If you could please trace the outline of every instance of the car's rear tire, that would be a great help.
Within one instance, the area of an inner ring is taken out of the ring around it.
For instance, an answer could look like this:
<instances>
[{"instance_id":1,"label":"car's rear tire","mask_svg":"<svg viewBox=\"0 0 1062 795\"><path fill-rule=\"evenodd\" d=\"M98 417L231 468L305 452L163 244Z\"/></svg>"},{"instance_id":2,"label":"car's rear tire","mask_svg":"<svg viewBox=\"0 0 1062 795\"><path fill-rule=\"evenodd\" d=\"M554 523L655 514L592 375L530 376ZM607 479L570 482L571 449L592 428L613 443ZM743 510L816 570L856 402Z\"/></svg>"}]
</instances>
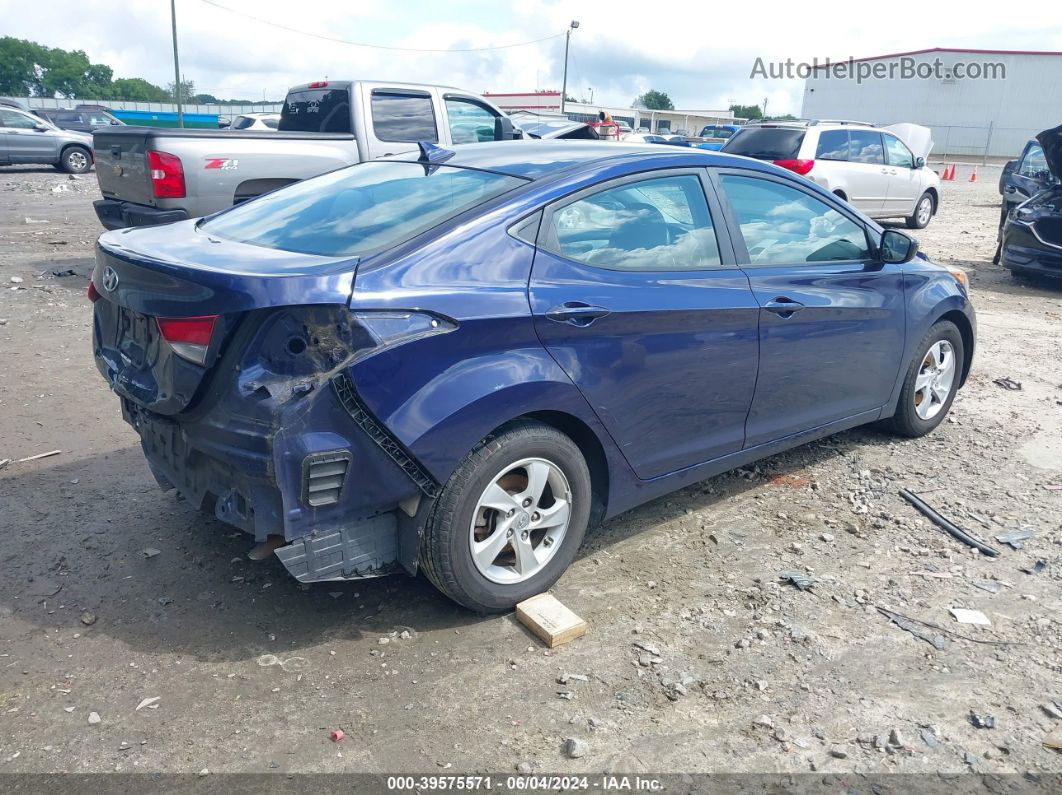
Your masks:
<instances>
[{"instance_id":1,"label":"car's rear tire","mask_svg":"<svg viewBox=\"0 0 1062 795\"><path fill-rule=\"evenodd\" d=\"M906 227L913 229L920 229L924 228L929 224L934 212L935 203L932 194L926 190L920 197L917 203L913 214L905 219Z\"/></svg>"},{"instance_id":2,"label":"car's rear tire","mask_svg":"<svg viewBox=\"0 0 1062 795\"><path fill-rule=\"evenodd\" d=\"M928 434L944 420L958 391L964 365L964 346L961 332L953 322L941 320L932 326L919 345L909 365L894 416L890 420L891 429L899 435L915 438Z\"/></svg>"},{"instance_id":3,"label":"car's rear tire","mask_svg":"<svg viewBox=\"0 0 1062 795\"><path fill-rule=\"evenodd\" d=\"M60 168L67 173L77 174L81 174L90 170L93 162L91 152L85 148L80 146L70 146L62 152L60 160Z\"/></svg>"},{"instance_id":4,"label":"car's rear tire","mask_svg":"<svg viewBox=\"0 0 1062 795\"><path fill-rule=\"evenodd\" d=\"M467 454L445 485L425 529L420 548L420 565L431 582L443 593L465 607L482 612L504 611L552 586L572 562L585 533L590 514L592 487L587 463L572 439L540 422L521 420L504 427Z\"/></svg>"}]
</instances>

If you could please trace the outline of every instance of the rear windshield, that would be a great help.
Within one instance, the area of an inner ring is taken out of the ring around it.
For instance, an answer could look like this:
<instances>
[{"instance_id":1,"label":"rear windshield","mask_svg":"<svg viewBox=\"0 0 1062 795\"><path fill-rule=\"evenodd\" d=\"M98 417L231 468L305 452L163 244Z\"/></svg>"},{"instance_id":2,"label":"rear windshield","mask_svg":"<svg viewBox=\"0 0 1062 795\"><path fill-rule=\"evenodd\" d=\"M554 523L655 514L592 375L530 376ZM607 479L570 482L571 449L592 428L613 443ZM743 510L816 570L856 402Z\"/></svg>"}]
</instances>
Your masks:
<instances>
[{"instance_id":1,"label":"rear windshield","mask_svg":"<svg viewBox=\"0 0 1062 795\"><path fill-rule=\"evenodd\" d=\"M323 88L288 93L281 114L279 129L283 131L311 132L351 133L351 111L347 88L339 88L331 89Z\"/></svg>"},{"instance_id":2,"label":"rear windshield","mask_svg":"<svg viewBox=\"0 0 1062 795\"><path fill-rule=\"evenodd\" d=\"M796 158L805 134L804 129L786 128L746 128L735 133L722 147L721 152L769 160L790 159Z\"/></svg>"},{"instance_id":3,"label":"rear windshield","mask_svg":"<svg viewBox=\"0 0 1062 795\"><path fill-rule=\"evenodd\" d=\"M397 244L524 183L523 179L494 173L444 166L426 167L418 162L376 161L348 167L304 181L237 206L201 223L201 228L212 235L271 248L325 256L362 256Z\"/></svg>"}]
</instances>

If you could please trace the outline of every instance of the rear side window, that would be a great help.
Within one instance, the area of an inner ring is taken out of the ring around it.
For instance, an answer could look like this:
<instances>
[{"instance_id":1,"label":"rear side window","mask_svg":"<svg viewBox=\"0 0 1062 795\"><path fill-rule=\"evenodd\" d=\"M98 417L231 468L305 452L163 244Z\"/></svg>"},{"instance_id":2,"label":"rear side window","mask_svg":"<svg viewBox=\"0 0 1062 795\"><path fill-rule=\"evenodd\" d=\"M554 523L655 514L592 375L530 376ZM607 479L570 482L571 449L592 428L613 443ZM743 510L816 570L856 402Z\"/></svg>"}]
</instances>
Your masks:
<instances>
[{"instance_id":1,"label":"rear side window","mask_svg":"<svg viewBox=\"0 0 1062 795\"><path fill-rule=\"evenodd\" d=\"M397 92L374 90L371 96L371 115L376 138L381 141L394 142L418 142L422 141L437 142L438 136L432 100L429 94Z\"/></svg>"},{"instance_id":2,"label":"rear side window","mask_svg":"<svg viewBox=\"0 0 1062 795\"><path fill-rule=\"evenodd\" d=\"M276 119L269 118L263 119L263 123L267 128L276 130L278 127L278 122Z\"/></svg>"},{"instance_id":3,"label":"rear side window","mask_svg":"<svg viewBox=\"0 0 1062 795\"><path fill-rule=\"evenodd\" d=\"M525 180L495 173L442 166L425 167L422 163L399 161L374 161L334 171L284 188L235 207L201 223L202 230L216 236L270 248L324 256L360 256L391 247L522 184Z\"/></svg>"},{"instance_id":4,"label":"rear side window","mask_svg":"<svg viewBox=\"0 0 1062 795\"><path fill-rule=\"evenodd\" d=\"M796 158L805 135L805 130L794 128L764 128L752 127L739 131L724 144L721 151L728 153L769 160L788 159Z\"/></svg>"},{"instance_id":5,"label":"rear side window","mask_svg":"<svg viewBox=\"0 0 1062 795\"><path fill-rule=\"evenodd\" d=\"M824 202L798 189L770 180L726 174L720 177L728 200L736 216L752 265L789 265L869 259L870 253L867 236L863 228Z\"/></svg>"},{"instance_id":6,"label":"rear side window","mask_svg":"<svg viewBox=\"0 0 1062 795\"><path fill-rule=\"evenodd\" d=\"M884 164L884 153L881 134L877 132L858 130L850 130L850 162L879 165Z\"/></svg>"},{"instance_id":7,"label":"rear side window","mask_svg":"<svg viewBox=\"0 0 1062 795\"><path fill-rule=\"evenodd\" d=\"M282 108L279 129L284 131L307 132L351 133L351 111L347 88L305 90L289 93Z\"/></svg>"},{"instance_id":8,"label":"rear side window","mask_svg":"<svg viewBox=\"0 0 1062 795\"><path fill-rule=\"evenodd\" d=\"M570 204L553 213L546 247L563 256L598 268L632 271L692 271L720 267L719 250L710 214L699 178L692 175L679 175L626 184L599 192Z\"/></svg>"},{"instance_id":9,"label":"rear side window","mask_svg":"<svg viewBox=\"0 0 1062 795\"><path fill-rule=\"evenodd\" d=\"M827 130L820 132L815 158L821 160L844 161L849 160L849 135L847 130Z\"/></svg>"},{"instance_id":10,"label":"rear side window","mask_svg":"<svg viewBox=\"0 0 1062 795\"><path fill-rule=\"evenodd\" d=\"M234 129L246 129L252 126L254 122L253 118L246 116L240 116L230 125Z\"/></svg>"}]
</instances>

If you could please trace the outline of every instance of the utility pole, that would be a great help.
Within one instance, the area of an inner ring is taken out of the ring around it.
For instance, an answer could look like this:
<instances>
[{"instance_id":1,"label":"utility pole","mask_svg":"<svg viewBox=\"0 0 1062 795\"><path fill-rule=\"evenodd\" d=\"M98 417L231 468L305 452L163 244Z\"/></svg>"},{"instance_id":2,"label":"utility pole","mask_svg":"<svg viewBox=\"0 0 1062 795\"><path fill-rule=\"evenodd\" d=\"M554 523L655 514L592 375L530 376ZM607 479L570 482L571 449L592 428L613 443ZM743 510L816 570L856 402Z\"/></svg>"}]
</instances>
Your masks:
<instances>
[{"instance_id":1,"label":"utility pole","mask_svg":"<svg viewBox=\"0 0 1062 795\"><path fill-rule=\"evenodd\" d=\"M590 95L590 104L593 104L593 88L588 86L588 90Z\"/></svg>"},{"instance_id":2,"label":"utility pole","mask_svg":"<svg viewBox=\"0 0 1062 795\"><path fill-rule=\"evenodd\" d=\"M175 4L176 0L171 0L171 12L172 34L175 77L175 98L177 107L178 127L183 128L182 90L179 66L177 35Z\"/></svg>"},{"instance_id":3,"label":"utility pole","mask_svg":"<svg viewBox=\"0 0 1062 795\"><path fill-rule=\"evenodd\" d=\"M763 103L763 115L765 119L767 114L766 112L767 110L768 99L766 96Z\"/></svg>"},{"instance_id":4,"label":"utility pole","mask_svg":"<svg viewBox=\"0 0 1062 795\"><path fill-rule=\"evenodd\" d=\"M565 113L566 93L568 66L568 60L571 32L579 27L579 22L574 20L570 24L569 28L566 32L565 50L562 89L562 96L560 106L561 115Z\"/></svg>"}]
</instances>

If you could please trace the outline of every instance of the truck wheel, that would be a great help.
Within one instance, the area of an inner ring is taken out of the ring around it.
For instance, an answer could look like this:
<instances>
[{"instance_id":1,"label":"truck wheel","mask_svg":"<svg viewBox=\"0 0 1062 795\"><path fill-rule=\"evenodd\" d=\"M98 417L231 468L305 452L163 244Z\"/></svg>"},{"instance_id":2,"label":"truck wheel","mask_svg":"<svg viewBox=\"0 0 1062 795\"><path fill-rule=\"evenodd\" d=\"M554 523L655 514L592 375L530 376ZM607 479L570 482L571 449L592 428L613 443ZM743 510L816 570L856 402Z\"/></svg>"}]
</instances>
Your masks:
<instances>
[{"instance_id":1,"label":"truck wheel","mask_svg":"<svg viewBox=\"0 0 1062 795\"><path fill-rule=\"evenodd\" d=\"M591 481L587 465L574 441L552 427L533 421L516 421L487 439L465 457L444 487L421 541L420 563L430 581L446 595L463 606L481 612L504 611L552 586L573 560L584 535L590 515Z\"/></svg>"},{"instance_id":2,"label":"truck wheel","mask_svg":"<svg viewBox=\"0 0 1062 795\"><path fill-rule=\"evenodd\" d=\"M905 219L906 227L913 229L921 229L926 227L931 220L934 210L934 201L932 195L927 191L922 194L915 206L914 214Z\"/></svg>"},{"instance_id":3,"label":"truck wheel","mask_svg":"<svg viewBox=\"0 0 1062 795\"><path fill-rule=\"evenodd\" d=\"M892 430L900 435L914 438L927 434L938 426L947 414L958 390L964 361L964 348L962 336L957 326L949 321L939 321L930 328L917 349L906 374L896 411L890 422Z\"/></svg>"},{"instance_id":4,"label":"truck wheel","mask_svg":"<svg viewBox=\"0 0 1062 795\"><path fill-rule=\"evenodd\" d=\"M91 152L80 146L71 146L64 150L61 156L60 168L68 173L79 174L87 172L92 166L93 162Z\"/></svg>"}]
</instances>

